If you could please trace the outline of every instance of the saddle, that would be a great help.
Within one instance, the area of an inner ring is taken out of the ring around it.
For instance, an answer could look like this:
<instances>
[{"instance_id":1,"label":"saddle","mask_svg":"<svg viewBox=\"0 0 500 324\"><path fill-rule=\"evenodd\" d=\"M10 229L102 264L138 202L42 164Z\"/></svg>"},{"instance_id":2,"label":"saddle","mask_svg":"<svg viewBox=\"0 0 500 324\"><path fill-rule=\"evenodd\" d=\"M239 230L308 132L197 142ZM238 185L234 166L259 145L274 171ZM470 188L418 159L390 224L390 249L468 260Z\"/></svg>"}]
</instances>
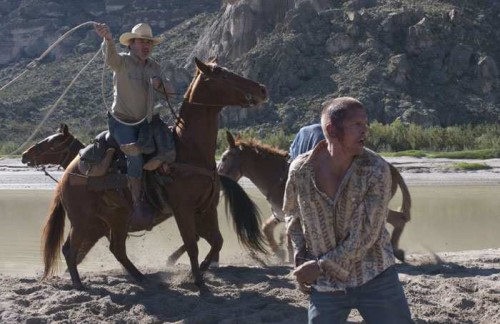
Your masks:
<instances>
[{"instance_id":1,"label":"saddle","mask_svg":"<svg viewBox=\"0 0 500 324\"><path fill-rule=\"evenodd\" d=\"M98 134L95 138L92 143L79 151L80 160L78 166L81 174L70 173L70 183L73 185L85 185L92 190L102 190L126 188L128 185L126 159L125 155L120 151L118 143L114 139L107 130Z\"/></svg>"},{"instance_id":2,"label":"saddle","mask_svg":"<svg viewBox=\"0 0 500 324\"><path fill-rule=\"evenodd\" d=\"M120 146L111 135L108 130L98 134L91 144L79 151L80 160L79 165L80 174L71 174L70 183L76 185L85 185L92 190L120 189L128 187L127 170L127 164L125 154L120 150ZM155 114L149 126L143 133L141 129L139 138L137 142L141 148L151 154L145 154L145 162L144 169L151 171L158 169L161 170L160 166L166 162L173 162L175 159L175 147L173 137L169 128L161 119L158 114Z\"/></svg>"}]
</instances>

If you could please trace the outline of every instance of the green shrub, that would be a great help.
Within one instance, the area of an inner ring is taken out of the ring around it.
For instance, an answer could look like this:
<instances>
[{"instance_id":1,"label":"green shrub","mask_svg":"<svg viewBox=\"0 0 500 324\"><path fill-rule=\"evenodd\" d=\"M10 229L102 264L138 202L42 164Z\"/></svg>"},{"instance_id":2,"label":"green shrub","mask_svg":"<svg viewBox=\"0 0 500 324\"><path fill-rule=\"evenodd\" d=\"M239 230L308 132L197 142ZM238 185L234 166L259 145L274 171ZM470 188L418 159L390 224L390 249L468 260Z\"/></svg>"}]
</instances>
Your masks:
<instances>
[{"instance_id":1,"label":"green shrub","mask_svg":"<svg viewBox=\"0 0 500 324\"><path fill-rule=\"evenodd\" d=\"M473 163L461 162L460 162L452 164L457 168L459 169L470 170L480 170L491 169L492 167L486 164L482 163Z\"/></svg>"}]
</instances>

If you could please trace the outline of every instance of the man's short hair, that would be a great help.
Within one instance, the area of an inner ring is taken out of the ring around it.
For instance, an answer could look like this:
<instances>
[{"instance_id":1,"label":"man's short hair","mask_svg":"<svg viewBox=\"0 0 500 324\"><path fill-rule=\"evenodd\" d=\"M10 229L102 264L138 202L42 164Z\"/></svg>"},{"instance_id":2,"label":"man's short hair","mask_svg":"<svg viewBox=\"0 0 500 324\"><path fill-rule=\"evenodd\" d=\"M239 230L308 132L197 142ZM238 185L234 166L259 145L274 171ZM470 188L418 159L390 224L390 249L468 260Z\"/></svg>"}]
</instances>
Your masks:
<instances>
[{"instance_id":1,"label":"man's short hair","mask_svg":"<svg viewBox=\"0 0 500 324\"><path fill-rule=\"evenodd\" d=\"M351 97L340 97L324 102L321 117L321 123L323 131L326 138L330 137L326 129L327 125L331 124L338 130L337 137L342 138L344 134L343 122L349 112L355 109L364 109L363 104L358 100Z\"/></svg>"}]
</instances>

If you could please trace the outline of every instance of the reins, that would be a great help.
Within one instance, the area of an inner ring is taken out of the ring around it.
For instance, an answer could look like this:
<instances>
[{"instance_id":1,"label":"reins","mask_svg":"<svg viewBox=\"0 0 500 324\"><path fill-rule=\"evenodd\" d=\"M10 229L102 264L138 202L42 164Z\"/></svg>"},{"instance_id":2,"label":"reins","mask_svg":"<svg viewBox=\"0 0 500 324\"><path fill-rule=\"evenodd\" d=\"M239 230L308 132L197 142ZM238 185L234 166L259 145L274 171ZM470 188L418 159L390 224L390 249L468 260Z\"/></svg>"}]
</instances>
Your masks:
<instances>
[{"instance_id":1,"label":"reins","mask_svg":"<svg viewBox=\"0 0 500 324\"><path fill-rule=\"evenodd\" d=\"M64 168L70 163L67 163L71 155L71 149L74 143L76 143L77 139L73 136L71 135L67 139L57 146L57 148L62 147L63 147L63 149L55 151L55 147L53 151L46 152L48 151L43 151L42 150L41 155L54 155L58 154L59 155L64 154L61 159L57 164ZM45 166L43 166L39 169L44 172L44 174L53 180L57 183L58 183L57 179L55 179L52 175L48 173ZM37 153L40 153L39 147L35 146ZM70 144L66 146L66 143L70 140L71 140ZM35 166L37 163L35 158L35 160Z\"/></svg>"},{"instance_id":2,"label":"reins","mask_svg":"<svg viewBox=\"0 0 500 324\"><path fill-rule=\"evenodd\" d=\"M46 171L46 167L44 166L41 167L43 168L39 169L44 172L44 174L50 178L57 183L59 183L57 179L55 179L52 175L47 172L49 171Z\"/></svg>"}]
</instances>

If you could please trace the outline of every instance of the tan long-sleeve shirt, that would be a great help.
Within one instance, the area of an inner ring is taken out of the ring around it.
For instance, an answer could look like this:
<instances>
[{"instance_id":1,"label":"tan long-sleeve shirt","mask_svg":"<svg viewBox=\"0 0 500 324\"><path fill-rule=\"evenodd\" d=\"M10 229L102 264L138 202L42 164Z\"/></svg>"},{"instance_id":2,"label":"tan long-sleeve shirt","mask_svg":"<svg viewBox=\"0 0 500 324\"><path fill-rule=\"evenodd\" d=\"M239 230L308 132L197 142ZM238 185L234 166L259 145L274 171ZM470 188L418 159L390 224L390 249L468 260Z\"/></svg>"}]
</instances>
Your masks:
<instances>
[{"instance_id":1,"label":"tan long-sleeve shirt","mask_svg":"<svg viewBox=\"0 0 500 324\"><path fill-rule=\"evenodd\" d=\"M304 249L312 259L323 260L321 267L324 271L313 286L320 291L328 291L343 290L348 287L357 287L371 280L394 263L394 257L389 234L385 227L388 210L388 204L391 197L391 177L388 163L375 153L367 149L360 155L355 158L345 175L333 200L316 186L312 160L314 160L319 150L327 150L326 142L322 142L313 150L300 156L291 164L285 192L283 210L286 216L287 229L296 250Z\"/></svg>"},{"instance_id":2,"label":"tan long-sleeve shirt","mask_svg":"<svg viewBox=\"0 0 500 324\"><path fill-rule=\"evenodd\" d=\"M126 122L136 122L146 118L150 121L153 115L154 99L154 89L151 83L152 77L161 77L161 72L160 65L152 59L148 58L144 66L137 57L130 53L117 53L114 40L106 40L106 63L113 71L114 99L111 110L113 114L119 119Z\"/></svg>"}]
</instances>

